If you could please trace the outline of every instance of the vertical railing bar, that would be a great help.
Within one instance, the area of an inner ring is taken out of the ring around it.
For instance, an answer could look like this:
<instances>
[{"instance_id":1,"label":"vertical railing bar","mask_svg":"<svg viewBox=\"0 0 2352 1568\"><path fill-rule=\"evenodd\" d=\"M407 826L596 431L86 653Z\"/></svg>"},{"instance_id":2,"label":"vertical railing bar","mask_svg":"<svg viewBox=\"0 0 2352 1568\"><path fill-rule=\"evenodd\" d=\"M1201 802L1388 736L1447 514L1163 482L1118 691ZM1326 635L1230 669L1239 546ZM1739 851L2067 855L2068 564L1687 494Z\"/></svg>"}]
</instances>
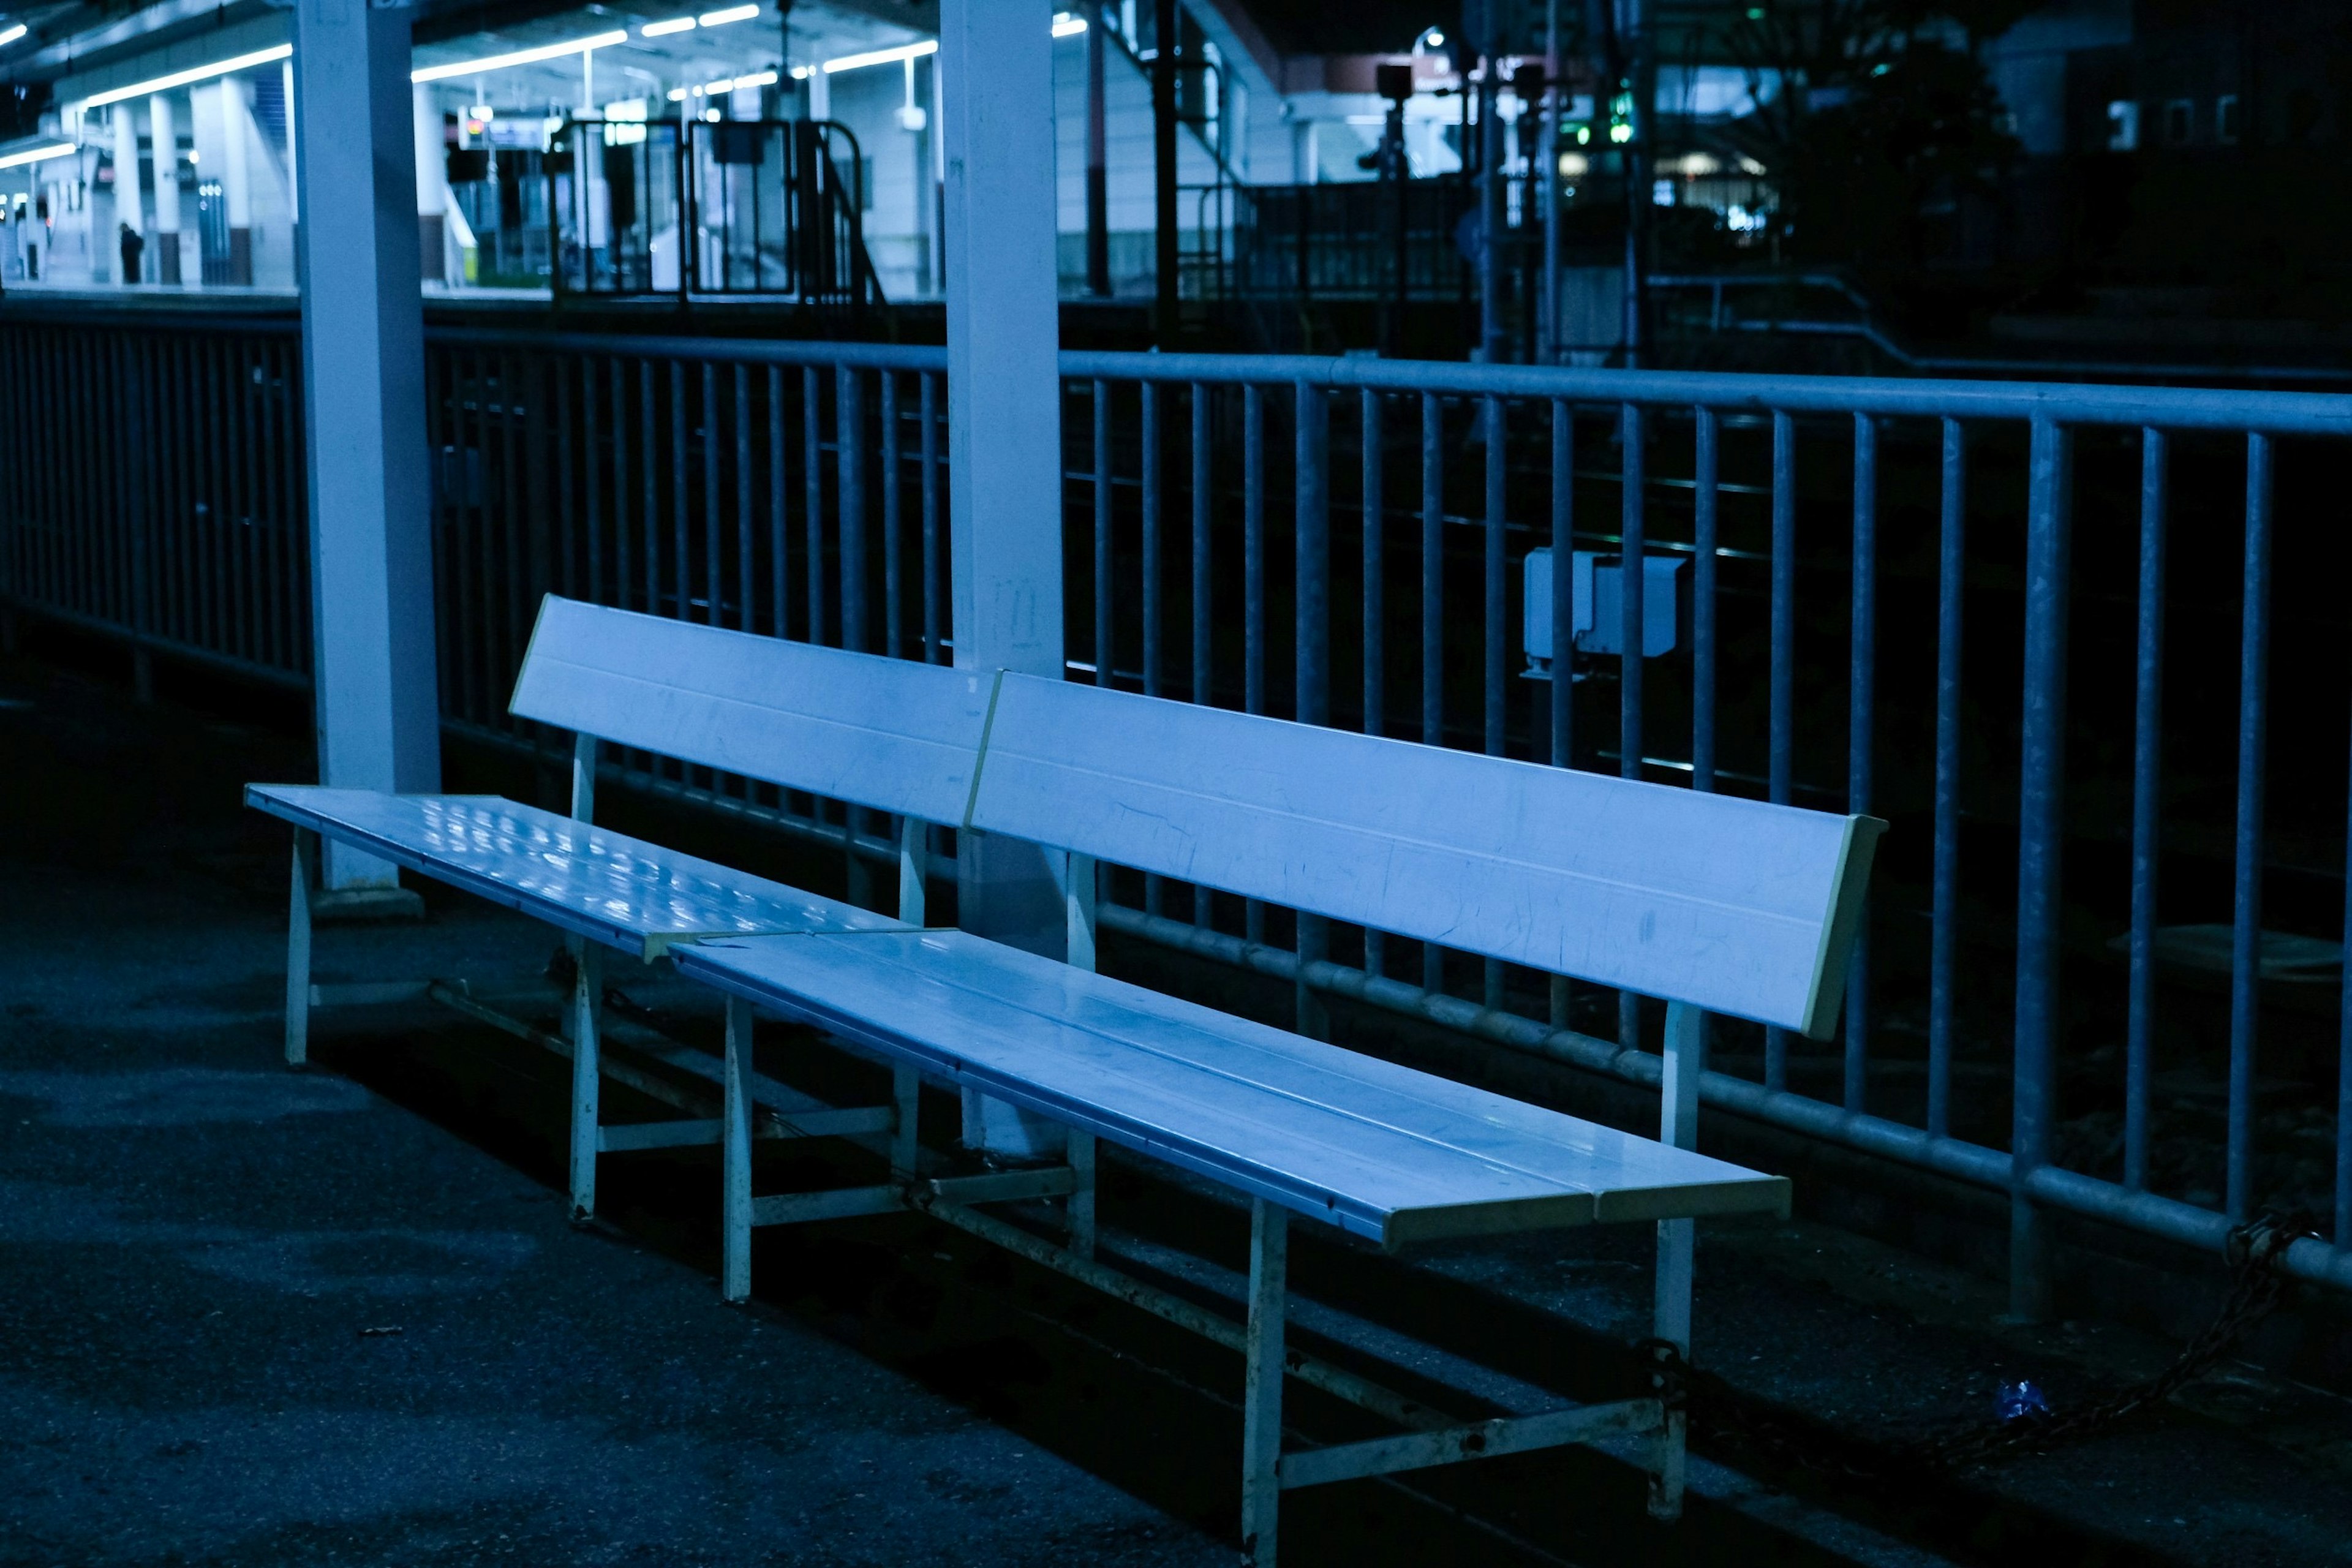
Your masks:
<instances>
[{"instance_id":1,"label":"vertical railing bar","mask_svg":"<svg viewBox=\"0 0 2352 1568\"><path fill-rule=\"evenodd\" d=\"M1772 427L1769 667L1768 799L1774 804L1789 805L1792 782L1795 613L1795 434L1792 416L1774 409ZM1766 1028L1764 1087L1775 1091L1785 1089L1789 1031L1779 1027Z\"/></svg>"},{"instance_id":2,"label":"vertical railing bar","mask_svg":"<svg viewBox=\"0 0 2352 1568\"><path fill-rule=\"evenodd\" d=\"M1264 540L1264 448L1263 388L1253 383L1244 387L1244 710L1254 714L1265 711L1265 626ZM1264 906L1256 900L1244 900L1245 939L1254 945L1264 942Z\"/></svg>"},{"instance_id":3,"label":"vertical railing bar","mask_svg":"<svg viewBox=\"0 0 2352 1568\"><path fill-rule=\"evenodd\" d=\"M1165 594L1162 525L1165 499L1160 410L1160 383L1147 377L1140 382L1139 413L1139 468L1141 482L1139 542L1142 601L1141 687L1145 696L1161 696ZM1163 913L1165 880L1160 875L1148 873L1144 877L1144 911L1155 917Z\"/></svg>"},{"instance_id":4,"label":"vertical railing bar","mask_svg":"<svg viewBox=\"0 0 2352 1568\"><path fill-rule=\"evenodd\" d=\"M1421 737L1423 744L1444 745L1444 412L1442 401L1434 393L1422 395L1421 659ZM1444 952L1439 943L1423 942L1423 987L1433 994L1444 992Z\"/></svg>"},{"instance_id":5,"label":"vertical railing bar","mask_svg":"<svg viewBox=\"0 0 2352 1568\"><path fill-rule=\"evenodd\" d=\"M816 366L804 367L803 380L803 468L807 638L814 645L824 645L825 623L823 524L822 424L821 380Z\"/></svg>"},{"instance_id":6,"label":"vertical railing bar","mask_svg":"<svg viewBox=\"0 0 2352 1568\"><path fill-rule=\"evenodd\" d=\"M1198 705L1213 701L1212 584L1212 515L1211 392L1209 384L1196 382L1190 385L1189 409L1190 601L1191 641L1190 700ZM1213 900L1210 889L1195 885L1192 894L1192 919L1196 929L1206 931L1212 926Z\"/></svg>"},{"instance_id":7,"label":"vertical railing bar","mask_svg":"<svg viewBox=\"0 0 2352 1568\"><path fill-rule=\"evenodd\" d=\"M898 379L896 372L887 368L877 371L880 445L884 588L883 654L893 658L903 657L902 521Z\"/></svg>"},{"instance_id":8,"label":"vertical railing bar","mask_svg":"<svg viewBox=\"0 0 2352 1568\"><path fill-rule=\"evenodd\" d=\"M2045 1219L2029 1187L2035 1172L2050 1162L2054 1131L2060 970L2060 890L2069 560L2070 432L2047 417L2032 421L2028 516L2024 695L2021 731L2018 943L2012 1083L2011 1314L2023 1321L2040 1321L2050 1309L2050 1258Z\"/></svg>"},{"instance_id":9,"label":"vertical railing bar","mask_svg":"<svg viewBox=\"0 0 2352 1568\"><path fill-rule=\"evenodd\" d=\"M469 542L475 557L477 601L468 626L473 644L467 668L471 684L466 717L478 721L492 710L490 697L493 680L490 637L496 613L497 584L500 580L494 558L494 521L491 505L491 409L487 354L477 353L472 358L475 447L478 461L478 475L470 492L474 500L474 536Z\"/></svg>"},{"instance_id":10,"label":"vertical railing bar","mask_svg":"<svg viewBox=\"0 0 2352 1568\"><path fill-rule=\"evenodd\" d=\"M1866 816L1873 808L1875 671L1877 511L1877 425L1872 415L1854 416L1849 709L1848 813ZM1866 1108L1869 1048L1870 958L1869 900L1865 891L1849 956L1845 1016L1843 1105L1850 1113L1861 1115Z\"/></svg>"},{"instance_id":11,"label":"vertical railing bar","mask_svg":"<svg viewBox=\"0 0 2352 1568\"><path fill-rule=\"evenodd\" d=\"M1959 419L1942 419L1937 681L1934 779L1928 1047L1926 1126L1931 1138L1949 1136L1951 1065L1956 1039L1959 850L1958 826L1966 557L1966 430Z\"/></svg>"},{"instance_id":12,"label":"vertical railing bar","mask_svg":"<svg viewBox=\"0 0 2352 1568\"><path fill-rule=\"evenodd\" d=\"M1486 755L1504 756L1507 748L1507 433L1505 405L1499 397L1484 397L1480 408L1485 441L1483 479L1485 520L1482 542L1482 741ZM1483 1005L1490 1010L1500 1010L1504 1003L1504 965L1490 955L1481 964Z\"/></svg>"},{"instance_id":13,"label":"vertical railing bar","mask_svg":"<svg viewBox=\"0 0 2352 1568\"><path fill-rule=\"evenodd\" d=\"M693 579L691 555L692 503L690 426L686 361L674 358L669 362L669 443L671 508L669 538L674 591L672 618L690 622ZM679 779L686 777L681 767Z\"/></svg>"},{"instance_id":14,"label":"vertical railing bar","mask_svg":"<svg viewBox=\"0 0 2352 1568\"><path fill-rule=\"evenodd\" d=\"M1624 779L1640 780L1643 774L1643 694L1646 592L1646 428L1644 409L1628 402L1621 406L1622 452L1621 456L1620 647L1620 773ZM1621 988L1618 999L1618 1033L1621 1048L1635 1051L1640 1046L1638 994Z\"/></svg>"},{"instance_id":15,"label":"vertical railing bar","mask_svg":"<svg viewBox=\"0 0 2352 1568\"><path fill-rule=\"evenodd\" d=\"M1377 389L1365 388L1360 396L1360 464L1362 730L1369 736L1385 734L1385 645L1384 437L1382 396ZM1374 979L1386 977L1385 932L1367 926L1363 933L1364 970Z\"/></svg>"},{"instance_id":16,"label":"vertical railing bar","mask_svg":"<svg viewBox=\"0 0 2352 1568\"><path fill-rule=\"evenodd\" d=\"M1320 388L1302 379L1294 384L1294 713L1298 723L1321 726L1329 724L1330 558L1328 467L1328 423L1326 396ZM1318 1038L1328 1035L1328 1016L1320 998L1307 987L1307 970L1328 957L1328 924L1325 918L1301 911L1296 919L1297 976L1295 991L1296 1027L1300 1034Z\"/></svg>"},{"instance_id":17,"label":"vertical railing bar","mask_svg":"<svg viewBox=\"0 0 2352 1568\"><path fill-rule=\"evenodd\" d=\"M1141 485L1140 538L1142 612L1141 690L1148 696L1161 696L1165 593L1162 531L1165 497L1158 382L1147 379L1140 384L1139 419ZM1157 878L1147 881L1148 900L1156 913Z\"/></svg>"},{"instance_id":18,"label":"vertical railing bar","mask_svg":"<svg viewBox=\"0 0 2352 1568\"><path fill-rule=\"evenodd\" d=\"M721 500L721 424L715 362L706 361L701 364L699 417L702 437L704 581L707 602L706 622L712 626L723 626L723 551L724 510Z\"/></svg>"},{"instance_id":19,"label":"vertical railing bar","mask_svg":"<svg viewBox=\"0 0 2352 1568\"><path fill-rule=\"evenodd\" d=\"M550 355L542 360L544 374L555 386L555 438L558 504L556 522L562 542L559 551L561 564L559 578L565 597L577 599L579 584L586 572L580 541L577 537L580 511L576 502L572 417L571 361Z\"/></svg>"},{"instance_id":20,"label":"vertical railing bar","mask_svg":"<svg viewBox=\"0 0 2352 1568\"><path fill-rule=\"evenodd\" d=\"M1212 583L1212 538L1211 389L1206 384L1195 383L1191 385L1189 405L1191 434L1189 452L1191 528L1191 684L1190 700L1198 705L1213 701ZM1201 909L1200 922L1205 924L1205 894L1196 900Z\"/></svg>"},{"instance_id":21,"label":"vertical railing bar","mask_svg":"<svg viewBox=\"0 0 2352 1568\"><path fill-rule=\"evenodd\" d=\"M754 632L757 625L757 512L752 442L752 395L750 366L739 363L734 368L733 385L734 485L737 503L737 557L733 576L740 600L735 626L745 633ZM744 788L748 795L754 788L747 779Z\"/></svg>"},{"instance_id":22,"label":"vertical railing bar","mask_svg":"<svg viewBox=\"0 0 2352 1568\"><path fill-rule=\"evenodd\" d=\"M1263 389L1253 384L1244 388L1244 710L1253 714L1265 711L1264 505Z\"/></svg>"},{"instance_id":23,"label":"vertical railing bar","mask_svg":"<svg viewBox=\"0 0 2352 1568\"><path fill-rule=\"evenodd\" d=\"M867 528L862 377L856 369L844 364L835 374L835 440L843 646L856 652L868 651ZM862 868L868 864L860 858L855 862Z\"/></svg>"},{"instance_id":24,"label":"vertical railing bar","mask_svg":"<svg viewBox=\"0 0 2352 1568\"><path fill-rule=\"evenodd\" d=\"M516 416L516 361L512 353L502 353L499 362L499 405L503 468L501 492L504 548L502 587L499 623L505 636L496 665L486 673L490 683L478 717L490 723L498 722L503 705L497 700L499 692L520 667L521 637L519 617L527 573L523 566L523 502L519 491L522 466L518 454L521 435Z\"/></svg>"},{"instance_id":25,"label":"vertical railing bar","mask_svg":"<svg viewBox=\"0 0 2352 1568\"><path fill-rule=\"evenodd\" d=\"M2151 427L2142 429L2140 525L2137 628L2130 933L2126 1073L2124 1182L2129 1191L2145 1191L2148 1173L2149 1113L2154 1050L2154 949L2161 835L2164 602L2168 500L2168 438L2163 431Z\"/></svg>"},{"instance_id":26,"label":"vertical railing bar","mask_svg":"<svg viewBox=\"0 0 2352 1568\"><path fill-rule=\"evenodd\" d=\"M1719 510L1720 421L1714 408L1695 408L1694 497L1694 573L1692 611L1692 731L1693 789L1703 793L1713 792L1717 785L1717 605L1719 565Z\"/></svg>"},{"instance_id":27,"label":"vertical railing bar","mask_svg":"<svg viewBox=\"0 0 2352 1568\"><path fill-rule=\"evenodd\" d=\"M1110 447L1109 384L1098 377L1091 383L1092 496L1092 541L1091 567L1094 681L1098 687L1112 685L1112 599L1114 581L1112 535L1112 463Z\"/></svg>"},{"instance_id":28,"label":"vertical railing bar","mask_svg":"<svg viewBox=\"0 0 2352 1568\"><path fill-rule=\"evenodd\" d=\"M768 476L772 635L780 640L789 637L790 583L789 570L788 479L786 451L784 382L782 366L771 365L766 373Z\"/></svg>"},{"instance_id":29,"label":"vertical railing bar","mask_svg":"<svg viewBox=\"0 0 2352 1568\"><path fill-rule=\"evenodd\" d=\"M1550 491L1549 550L1551 565L1549 615L1551 654L1550 679L1545 688L1550 764L1560 769L1574 766L1574 639L1573 611L1575 409L1568 400L1555 397L1550 404ZM1569 1027L1573 1009L1573 984L1567 975L1552 973L1548 979L1548 1016L1552 1028Z\"/></svg>"},{"instance_id":30,"label":"vertical railing bar","mask_svg":"<svg viewBox=\"0 0 2352 1568\"><path fill-rule=\"evenodd\" d=\"M632 556L628 529L629 475L626 363L616 355L610 363L614 542L614 605L632 608Z\"/></svg>"},{"instance_id":31,"label":"vertical railing bar","mask_svg":"<svg viewBox=\"0 0 2352 1568\"><path fill-rule=\"evenodd\" d=\"M2259 431L2248 436L2241 653L2229 1079L2226 1214L2234 1225L2251 1218L2254 1198L2254 1095L2259 1018L2264 800L2266 784L2267 702L2272 548L2273 439Z\"/></svg>"},{"instance_id":32,"label":"vertical railing bar","mask_svg":"<svg viewBox=\"0 0 2352 1568\"><path fill-rule=\"evenodd\" d=\"M937 391L940 380L933 373L924 372L920 380L922 498L923 605L925 657L929 662L939 663L944 658L940 609L942 603L940 505Z\"/></svg>"},{"instance_id":33,"label":"vertical railing bar","mask_svg":"<svg viewBox=\"0 0 2352 1568\"><path fill-rule=\"evenodd\" d=\"M583 355L579 362L581 423L581 463L584 517L588 601L600 605L610 603L605 595L601 442L595 359Z\"/></svg>"}]
</instances>

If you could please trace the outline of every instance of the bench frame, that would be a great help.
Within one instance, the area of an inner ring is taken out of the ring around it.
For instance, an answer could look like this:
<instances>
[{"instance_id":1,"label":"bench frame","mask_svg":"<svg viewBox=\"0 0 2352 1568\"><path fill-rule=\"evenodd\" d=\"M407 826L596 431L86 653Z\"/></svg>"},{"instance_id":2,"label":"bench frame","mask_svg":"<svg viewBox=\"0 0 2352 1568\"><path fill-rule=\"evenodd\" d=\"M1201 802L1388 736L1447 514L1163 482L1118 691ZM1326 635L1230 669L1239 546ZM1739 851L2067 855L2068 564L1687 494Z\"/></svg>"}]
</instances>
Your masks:
<instances>
[{"instance_id":1,"label":"bench frame","mask_svg":"<svg viewBox=\"0 0 2352 1568\"><path fill-rule=\"evenodd\" d=\"M722 1165L722 1298L739 1303L751 1294L751 1239L756 1227L909 1210L927 1215L1240 1352L1244 1366L1242 1531L1245 1561L1268 1568L1276 1562L1281 1493L1289 1489L1555 1447L1643 1436L1652 1515L1678 1518L1686 1484L1686 1423L1680 1403L1680 1365L1690 1349L1696 1219L1658 1220L1651 1396L1463 1422L1286 1344L1288 1208L1261 1196L1251 1197L1249 1267L1241 1322L1136 1279L1097 1258L1096 1133L1071 1126L1060 1162L960 1175L927 1175L919 1134L922 1068L886 1048L849 1047L888 1058L893 1079L887 1105L830 1107L756 1073L751 1057L756 1005L725 985L725 1047L719 1062L682 1046L669 1064L716 1080L718 1104L606 1056L603 941L567 933L575 968L561 1035L551 1035L446 983L337 990L419 994L569 1058L572 1065L569 1189L575 1219L593 1214L598 1156L637 1150L718 1144ZM887 1156L888 1180L863 1186L761 1197L752 1192L752 1146L757 1140L847 1137ZM337 1000L310 984L312 904L320 832L297 824L291 868L286 1056L292 1066L307 1061L310 1007ZM1669 1001L1662 1052L1660 1144L1695 1150L1706 1015L1696 1005ZM1398 1436L1284 1453L1282 1418L1284 1378L1288 1375L1404 1428ZM1060 884L1070 965L1095 970L1099 867L1089 854L1045 846ZM922 926L929 828L919 816L898 812L899 931ZM601 1083L608 1076L686 1112L681 1120L614 1127L601 1122ZM571 771L571 818L593 821L601 740L576 731ZM1043 1200L1062 1203L1061 1240L980 1211L979 1205ZM651 961L684 937L646 939L642 958ZM970 808L956 827L974 832Z\"/></svg>"}]
</instances>

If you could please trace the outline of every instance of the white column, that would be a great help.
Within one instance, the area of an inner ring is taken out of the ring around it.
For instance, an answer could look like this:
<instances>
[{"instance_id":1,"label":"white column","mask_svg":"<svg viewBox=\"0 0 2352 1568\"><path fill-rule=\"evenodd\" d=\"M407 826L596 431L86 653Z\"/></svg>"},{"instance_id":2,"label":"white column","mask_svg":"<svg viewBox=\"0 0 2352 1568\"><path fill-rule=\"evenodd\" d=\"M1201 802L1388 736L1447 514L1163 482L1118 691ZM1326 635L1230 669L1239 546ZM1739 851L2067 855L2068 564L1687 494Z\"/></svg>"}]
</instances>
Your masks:
<instances>
[{"instance_id":1,"label":"white column","mask_svg":"<svg viewBox=\"0 0 2352 1568\"><path fill-rule=\"evenodd\" d=\"M158 93L150 98L151 153L154 172L155 194L154 245L156 249L155 275L159 282L174 285L183 281L181 265L181 216L176 149L178 131L173 105L169 94Z\"/></svg>"},{"instance_id":2,"label":"white column","mask_svg":"<svg viewBox=\"0 0 2352 1568\"><path fill-rule=\"evenodd\" d=\"M417 793L436 790L440 781L422 332L408 13L359 0L299 0L296 6L304 371L312 559L315 695L321 781L331 785ZM391 865L332 846L324 879L330 889L395 887Z\"/></svg>"},{"instance_id":3,"label":"white column","mask_svg":"<svg viewBox=\"0 0 2352 1568\"><path fill-rule=\"evenodd\" d=\"M446 152L441 114L434 101L434 88L428 83L413 85L413 111L416 194L422 278L446 283L445 214L447 197Z\"/></svg>"},{"instance_id":4,"label":"white column","mask_svg":"<svg viewBox=\"0 0 2352 1568\"><path fill-rule=\"evenodd\" d=\"M113 145L115 216L117 223L143 237L147 231L141 190L140 162L134 106L126 101L111 106ZM119 268L121 253L118 230L107 237ZM119 280L127 285L142 281L139 276L124 276Z\"/></svg>"},{"instance_id":5,"label":"white column","mask_svg":"<svg viewBox=\"0 0 2352 1568\"><path fill-rule=\"evenodd\" d=\"M253 277L251 249L251 209L247 142L249 116L240 79L227 76L216 85L224 153L223 186L229 240L229 281L234 284L250 284Z\"/></svg>"},{"instance_id":6,"label":"white column","mask_svg":"<svg viewBox=\"0 0 2352 1568\"><path fill-rule=\"evenodd\" d=\"M1050 0L942 0L940 64L945 84L940 111L945 165L945 228L954 648L958 667L1061 678L1064 655L1055 141ZM1065 919L1056 868L1034 845L970 832L960 835L960 921L964 929L1054 957L1065 955ZM966 1140L1006 1152L1044 1152L1055 1143L1055 1131L977 1097L966 1104Z\"/></svg>"}]
</instances>

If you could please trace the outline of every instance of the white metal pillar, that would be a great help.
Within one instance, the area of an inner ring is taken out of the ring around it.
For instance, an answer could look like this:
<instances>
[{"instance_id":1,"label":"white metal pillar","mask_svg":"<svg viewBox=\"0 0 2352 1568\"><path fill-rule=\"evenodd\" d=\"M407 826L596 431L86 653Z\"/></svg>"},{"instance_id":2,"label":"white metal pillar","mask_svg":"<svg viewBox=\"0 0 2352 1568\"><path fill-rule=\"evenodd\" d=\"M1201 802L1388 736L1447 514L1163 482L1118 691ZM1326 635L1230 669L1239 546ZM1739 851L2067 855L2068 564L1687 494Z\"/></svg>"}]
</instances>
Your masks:
<instances>
[{"instance_id":1,"label":"white metal pillar","mask_svg":"<svg viewBox=\"0 0 2352 1568\"><path fill-rule=\"evenodd\" d=\"M311 533L314 675L321 782L332 786L430 792L440 784L421 299L416 274L418 261L408 14L362 0L299 0L296 4L304 371ZM393 866L334 845L323 879L330 889L395 889Z\"/></svg>"},{"instance_id":2,"label":"white metal pillar","mask_svg":"<svg viewBox=\"0 0 2352 1568\"><path fill-rule=\"evenodd\" d=\"M253 281L249 155L250 117L241 78L231 76L221 79L217 89L225 162L222 178L229 243L229 282L247 286Z\"/></svg>"},{"instance_id":3,"label":"white metal pillar","mask_svg":"<svg viewBox=\"0 0 2352 1568\"><path fill-rule=\"evenodd\" d=\"M1061 678L1064 661L1055 165L1051 32L1054 0L942 0L940 55L945 189L945 251L954 657L958 668ZM964 929L1059 959L1066 951L1061 868L1035 845L969 832L960 835L960 922ZM1058 1131L975 1095L965 1103L966 1141L1008 1153L1050 1153Z\"/></svg>"},{"instance_id":4,"label":"white metal pillar","mask_svg":"<svg viewBox=\"0 0 2352 1568\"><path fill-rule=\"evenodd\" d=\"M173 285L182 283L181 218L177 159L177 119L170 94L158 92L150 98L151 153L154 174L155 206L153 244L156 249L155 276L159 283Z\"/></svg>"},{"instance_id":5,"label":"white metal pillar","mask_svg":"<svg viewBox=\"0 0 2352 1568\"><path fill-rule=\"evenodd\" d=\"M446 148L442 121L431 84L418 83L413 87L413 110L421 275L425 280L446 282L445 214L447 198Z\"/></svg>"},{"instance_id":6,"label":"white metal pillar","mask_svg":"<svg viewBox=\"0 0 2352 1568\"><path fill-rule=\"evenodd\" d=\"M115 213L117 222L143 237L147 232L141 188L139 152L135 109L131 101L117 102L110 110L113 147ZM139 276L124 276L119 280L126 286L142 281ZM121 252L117 246L118 266Z\"/></svg>"}]
</instances>

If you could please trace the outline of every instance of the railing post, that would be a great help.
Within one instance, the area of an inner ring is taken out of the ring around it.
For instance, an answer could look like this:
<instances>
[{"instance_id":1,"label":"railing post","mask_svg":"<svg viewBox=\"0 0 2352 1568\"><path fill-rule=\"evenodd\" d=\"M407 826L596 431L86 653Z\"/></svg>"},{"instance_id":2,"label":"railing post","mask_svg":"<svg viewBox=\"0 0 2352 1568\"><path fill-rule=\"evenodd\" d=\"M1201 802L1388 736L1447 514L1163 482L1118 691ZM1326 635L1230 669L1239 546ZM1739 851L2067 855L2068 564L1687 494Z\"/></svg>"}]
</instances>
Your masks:
<instances>
[{"instance_id":1,"label":"railing post","mask_svg":"<svg viewBox=\"0 0 2352 1568\"><path fill-rule=\"evenodd\" d=\"M2254 1081L2260 991L2260 952L2267 729L2267 677L2271 581L2273 457L2272 438L2259 432L2248 436L2241 639L2231 1018L2225 1208L2232 1224L2243 1224L2252 1216L2253 1199Z\"/></svg>"},{"instance_id":2,"label":"railing post","mask_svg":"<svg viewBox=\"0 0 2352 1568\"><path fill-rule=\"evenodd\" d=\"M2032 426L2025 613L2025 670L2021 735L2018 929L2013 1076L2011 1316L2024 1321L2041 1321L2051 1310L2050 1246L2045 1216L2028 1191L2034 1173L2049 1162L2053 1131L2061 951L2059 896L2064 742L2069 552L2070 433L2052 420L2037 417Z\"/></svg>"},{"instance_id":3,"label":"railing post","mask_svg":"<svg viewBox=\"0 0 2352 1568\"><path fill-rule=\"evenodd\" d=\"M1329 723L1330 581L1328 489L1327 469L1328 432L1327 402L1322 390L1302 380L1295 385L1295 504L1294 534L1296 597L1295 658L1296 718L1299 723L1321 725ZM1298 1033L1316 1038L1328 1037L1328 1016L1323 1001L1307 984L1307 967L1327 956L1328 928L1324 919L1301 912L1297 928L1298 965L1295 991L1296 1023Z\"/></svg>"}]
</instances>

